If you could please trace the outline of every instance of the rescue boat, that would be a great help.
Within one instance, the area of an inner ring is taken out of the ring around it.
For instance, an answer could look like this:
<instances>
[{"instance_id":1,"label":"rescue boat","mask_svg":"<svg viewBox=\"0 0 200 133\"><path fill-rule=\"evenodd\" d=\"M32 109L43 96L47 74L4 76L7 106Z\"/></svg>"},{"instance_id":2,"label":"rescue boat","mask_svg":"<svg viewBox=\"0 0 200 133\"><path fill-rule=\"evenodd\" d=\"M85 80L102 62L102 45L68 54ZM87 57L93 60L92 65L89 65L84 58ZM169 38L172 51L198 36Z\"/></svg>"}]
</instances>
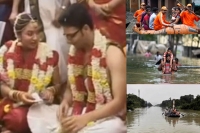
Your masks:
<instances>
[{"instance_id":1,"label":"rescue boat","mask_svg":"<svg viewBox=\"0 0 200 133\"><path fill-rule=\"evenodd\" d=\"M178 24L180 25L174 25L173 27L169 27L159 30L155 31L157 30L146 30L142 28L141 31L137 25L134 25L133 30L133 31L139 34L198 34L198 29L193 28L183 24Z\"/></svg>"},{"instance_id":2,"label":"rescue boat","mask_svg":"<svg viewBox=\"0 0 200 133\"><path fill-rule=\"evenodd\" d=\"M180 113L178 112L175 113L171 112L165 112L165 116L170 117L180 117Z\"/></svg>"}]
</instances>

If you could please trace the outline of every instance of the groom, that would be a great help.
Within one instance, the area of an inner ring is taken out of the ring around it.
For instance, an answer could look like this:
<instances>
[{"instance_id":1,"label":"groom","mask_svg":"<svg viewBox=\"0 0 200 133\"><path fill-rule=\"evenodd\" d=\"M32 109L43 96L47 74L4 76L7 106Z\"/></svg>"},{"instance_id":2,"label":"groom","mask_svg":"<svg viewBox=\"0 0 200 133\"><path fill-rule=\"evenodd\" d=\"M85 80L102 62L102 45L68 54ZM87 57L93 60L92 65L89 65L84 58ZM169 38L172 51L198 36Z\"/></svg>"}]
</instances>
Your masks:
<instances>
[{"instance_id":1,"label":"groom","mask_svg":"<svg viewBox=\"0 0 200 133\"><path fill-rule=\"evenodd\" d=\"M125 54L122 47L114 43L109 41L106 37L101 34L99 30L94 30L94 25L91 17L84 5L80 4L72 4L69 8L64 11L59 20L60 24L64 27L64 34L68 40L68 44L72 44L71 45L69 53L68 66L68 78L69 80L65 95L62 104L61 102L59 113L58 113L61 124L63 130L69 132L80 132L78 131L102 133L104 132L115 133L126 133L126 126L123 120L126 115L126 59ZM89 125L93 125L92 128L84 128ZM66 116L66 111L70 116ZM111 123L115 125L111 128ZM72 108L69 106L72 105ZM72 111L68 109L72 109Z\"/></svg>"}]
</instances>

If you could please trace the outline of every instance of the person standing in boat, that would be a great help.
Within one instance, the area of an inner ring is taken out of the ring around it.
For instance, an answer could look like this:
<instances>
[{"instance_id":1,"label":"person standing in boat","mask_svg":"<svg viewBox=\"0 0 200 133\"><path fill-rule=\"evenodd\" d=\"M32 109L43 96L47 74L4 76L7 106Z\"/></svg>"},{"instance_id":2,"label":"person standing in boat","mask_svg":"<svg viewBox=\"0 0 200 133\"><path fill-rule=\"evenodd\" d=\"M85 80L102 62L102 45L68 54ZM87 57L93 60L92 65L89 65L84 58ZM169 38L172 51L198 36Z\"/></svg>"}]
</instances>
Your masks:
<instances>
[{"instance_id":1,"label":"person standing in boat","mask_svg":"<svg viewBox=\"0 0 200 133\"><path fill-rule=\"evenodd\" d=\"M200 20L200 16L199 15L195 15L191 12L193 12L192 9L192 4L187 4L187 7L183 9L183 10L180 15L182 22L182 23L186 25L194 28L198 28L194 22L195 21L199 21Z\"/></svg>"},{"instance_id":2,"label":"person standing in boat","mask_svg":"<svg viewBox=\"0 0 200 133\"><path fill-rule=\"evenodd\" d=\"M141 20L142 14L145 10L146 8L145 9L146 5L145 3L141 3L141 8L134 13L133 18L137 20L137 21L135 22L139 24Z\"/></svg>"},{"instance_id":3,"label":"person standing in boat","mask_svg":"<svg viewBox=\"0 0 200 133\"><path fill-rule=\"evenodd\" d=\"M153 7L152 9L152 13L149 19L149 28L152 30L154 30L154 21L158 13L158 8L157 7Z\"/></svg>"},{"instance_id":4,"label":"person standing in boat","mask_svg":"<svg viewBox=\"0 0 200 133\"><path fill-rule=\"evenodd\" d=\"M150 30L149 25L149 19L151 15L151 10L152 9L148 8L146 10L146 15L144 17L142 24L145 30Z\"/></svg>"},{"instance_id":5,"label":"person standing in boat","mask_svg":"<svg viewBox=\"0 0 200 133\"><path fill-rule=\"evenodd\" d=\"M170 62L169 60L170 66L170 71L171 71L173 60L173 56L174 58L172 51L171 47L170 49L169 47L165 53L164 52L163 59L164 57L163 65L164 63L163 71L165 71L165 65L167 58L166 54L167 55L171 56L170 57Z\"/></svg>"},{"instance_id":6,"label":"person standing in boat","mask_svg":"<svg viewBox=\"0 0 200 133\"><path fill-rule=\"evenodd\" d=\"M166 16L167 10L168 10L166 6L163 6L161 9L161 10L156 17L154 21L154 30L158 30L168 27L173 27L173 24L169 24L171 23L166 20Z\"/></svg>"}]
</instances>

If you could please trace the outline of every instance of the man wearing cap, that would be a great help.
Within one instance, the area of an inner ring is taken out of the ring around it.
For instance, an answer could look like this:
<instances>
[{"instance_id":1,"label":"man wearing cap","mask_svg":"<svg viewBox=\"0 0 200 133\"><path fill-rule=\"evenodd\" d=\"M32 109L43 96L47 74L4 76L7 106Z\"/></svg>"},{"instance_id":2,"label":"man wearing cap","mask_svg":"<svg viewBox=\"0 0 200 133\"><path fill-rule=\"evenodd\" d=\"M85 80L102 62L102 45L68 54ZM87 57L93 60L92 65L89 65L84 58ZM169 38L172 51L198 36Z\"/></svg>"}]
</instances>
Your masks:
<instances>
[{"instance_id":1,"label":"man wearing cap","mask_svg":"<svg viewBox=\"0 0 200 133\"><path fill-rule=\"evenodd\" d=\"M171 23L167 21L166 18L166 13L168 9L164 6L161 8L161 10L156 17L154 21L154 30L158 30L162 29L166 27L173 27L173 24L169 24Z\"/></svg>"},{"instance_id":2,"label":"man wearing cap","mask_svg":"<svg viewBox=\"0 0 200 133\"><path fill-rule=\"evenodd\" d=\"M139 24L141 20L141 15L145 10L146 3L145 5L145 3L141 3L141 8L135 12L133 17L138 20L137 21Z\"/></svg>"},{"instance_id":3,"label":"man wearing cap","mask_svg":"<svg viewBox=\"0 0 200 133\"><path fill-rule=\"evenodd\" d=\"M188 26L195 28L197 28L196 23L195 25L194 21L199 21L200 20L200 16L198 15L193 15L195 14L191 13L192 9L192 5L191 4L187 4L187 8L184 9L180 15L181 17L182 23Z\"/></svg>"}]
</instances>

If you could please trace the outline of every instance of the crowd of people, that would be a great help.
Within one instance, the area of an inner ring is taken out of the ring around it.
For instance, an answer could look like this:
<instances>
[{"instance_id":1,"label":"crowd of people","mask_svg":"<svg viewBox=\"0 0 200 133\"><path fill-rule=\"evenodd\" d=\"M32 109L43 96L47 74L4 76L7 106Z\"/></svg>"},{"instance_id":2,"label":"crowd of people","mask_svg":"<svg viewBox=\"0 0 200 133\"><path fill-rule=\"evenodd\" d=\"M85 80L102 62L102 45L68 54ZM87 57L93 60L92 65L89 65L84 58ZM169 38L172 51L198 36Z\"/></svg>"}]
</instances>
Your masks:
<instances>
[{"instance_id":1,"label":"crowd of people","mask_svg":"<svg viewBox=\"0 0 200 133\"><path fill-rule=\"evenodd\" d=\"M199 28L195 25L194 21L198 21L200 20L200 16L195 14L192 10L192 4L187 4L187 6L183 6L179 2L175 8L174 6L171 10L172 12L171 16L171 20L168 21L166 17L166 14L168 10L166 6L162 6L159 13L159 9L156 7L152 7L152 8L144 3L141 3L141 8L135 12L133 17L138 20L137 21L136 24L140 29L144 28L146 30L157 30L155 31L168 27L172 27L176 24L183 24L193 28L197 29Z\"/></svg>"},{"instance_id":2,"label":"crowd of people","mask_svg":"<svg viewBox=\"0 0 200 133\"><path fill-rule=\"evenodd\" d=\"M127 133L125 124L126 112L126 54L124 51L126 45L125 24L125 1L121 0L38 0L0 0L0 27L4 28L0 31L2 35L0 51L0 121L1 133L40 133L44 132L65 133L94 133Z\"/></svg>"},{"instance_id":3,"label":"crowd of people","mask_svg":"<svg viewBox=\"0 0 200 133\"><path fill-rule=\"evenodd\" d=\"M171 114L178 115L180 115L180 112L175 108L170 108L165 110L167 111L167 112Z\"/></svg>"}]
</instances>

